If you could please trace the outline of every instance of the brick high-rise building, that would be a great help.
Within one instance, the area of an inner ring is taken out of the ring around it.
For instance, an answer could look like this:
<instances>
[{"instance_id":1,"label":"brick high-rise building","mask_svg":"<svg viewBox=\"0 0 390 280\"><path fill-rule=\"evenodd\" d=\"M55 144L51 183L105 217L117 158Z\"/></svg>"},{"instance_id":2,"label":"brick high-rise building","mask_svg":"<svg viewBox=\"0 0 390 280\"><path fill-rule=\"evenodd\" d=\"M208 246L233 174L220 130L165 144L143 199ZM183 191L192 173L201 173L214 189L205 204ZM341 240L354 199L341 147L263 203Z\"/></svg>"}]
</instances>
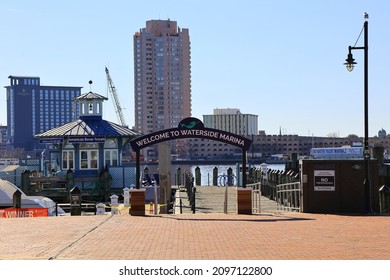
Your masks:
<instances>
[{"instance_id":1,"label":"brick high-rise building","mask_svg":"<svg viewBox=\"0 0 390 280\"><path fill-rule=\"evenodd\" d=\"M191 116L191 78L190 55L190 41L188 28L179 28L176 21L173 21L169 20L151 20L146 22L146 27L135 33L134 38L134 83L135 129L141 133L146 134L165 129L177 127L181 119ZM148 151L144 151L144 155L154 157L156 148Z\"/></svg>"}]
</instances>

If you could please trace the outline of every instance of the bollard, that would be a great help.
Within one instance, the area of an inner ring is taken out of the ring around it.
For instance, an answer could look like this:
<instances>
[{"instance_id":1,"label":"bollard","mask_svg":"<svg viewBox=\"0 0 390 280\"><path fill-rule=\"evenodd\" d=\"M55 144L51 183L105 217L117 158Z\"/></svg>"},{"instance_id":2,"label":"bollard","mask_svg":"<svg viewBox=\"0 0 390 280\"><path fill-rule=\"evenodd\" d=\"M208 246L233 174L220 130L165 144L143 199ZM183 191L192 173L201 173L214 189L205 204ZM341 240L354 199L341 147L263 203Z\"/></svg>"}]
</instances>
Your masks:
<instances>
[{"instance_id":1,"label":"bollard","mask_svg":"<svg viewBox=\"0 0 390 280\"><path fill-rule=\"evenodd\" d=\"M96 206L96 215L104 215L105 213L105 204L103 203L98 203Z\"/></svg>"},{"instance_id":2,"label":"bollard","mask_svg":"<svg viewBox=\"0 0 390 280\"><path fill-rule=\"evenodd\" d=\"M130 189L126 187L126 188L123 189L124 202L124 206L126 207L129 207L130 205Z\"/></svg>"},{"instance_id":3,"label":"bollard","mask_svg":"<svg viewBox=\"0 0 390 280\"><path fill-rule=\"evenodd\" d=\"M153 202L150 202L149 205L149 214L153 214L154 212L154 206Z\"/></svg>"},{"instance_id":4,"label":"bollard","mask_svg":"<svg viewBox=\"0 0 390 280\"><path fill-rule=\"evenodd\" d=\"M195 214L195 206L196 196L195 198L196 188L194 187L192 188L191 201L190 199L191 205L191 209L193 214Z\"/></svg>"},{"instance_id":5,"label":"bollard","mask_svg":"<svg viewBox=\"0 0 390 280\"><path fill-rule=\"evenodd\" d=\"M176 185L179 186L181 186L181 178L182 174L181 169L179 166L177 169L176 181Z\"/></svg>"},{"instance_id":6,"label":"bollard","mask_svg":"<svg viewBox=\"0 0 390 280\"><path fill-rule=\"evenodd\" d=\"M213 176L212 180L213 182L213 186L217 186L218 184L217 180L218 176L218 169L219 168L215 167L213 169Z\"/></svg>"},{"instance_id":7,"label":"bollard","mask_svg":"<svg viewBox=\"0 0 390 280\"><path fill-rule=\"evenodd\" d=\"M118 201L118 196L114 194L111 197L110 195L111 203L110 202L111 210L111 214L113 215L118 214L119 210L118 209L119 204Z\"/></svg>"},{"instance_id":8,"label":"bollard","mask_svg":"<svg viewBox=\"0 0 390 280\"><path fill-rule=\"evenodd\" d=\"M228 175L227 182L227 186L233 186L233 170L230 166L227 170L227 177Z\"/></svg>"},{"instance_id":9,"label":"bollard","mask_svg":"<svg viewBox=\"0 0 390 280\"><path fill-rule=\"evenodd\" d=\"M201 184L201 173L200 168L198 165L195 169L195 181L197 186L200 186Z\"/></svg>"}]
</instances>

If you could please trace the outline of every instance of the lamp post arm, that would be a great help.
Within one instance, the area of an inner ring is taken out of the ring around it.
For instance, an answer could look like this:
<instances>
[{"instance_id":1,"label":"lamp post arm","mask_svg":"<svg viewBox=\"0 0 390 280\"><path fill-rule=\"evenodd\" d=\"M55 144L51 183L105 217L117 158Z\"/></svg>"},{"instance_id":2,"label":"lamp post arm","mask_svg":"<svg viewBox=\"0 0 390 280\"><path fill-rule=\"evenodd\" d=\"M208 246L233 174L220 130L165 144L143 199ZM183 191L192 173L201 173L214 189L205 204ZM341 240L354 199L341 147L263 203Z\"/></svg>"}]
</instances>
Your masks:
<instances>
[{"instance_id":1,"label":"lamp post arm","mask_svg":"<svg viewBox=\"0 0 390 280\"><path fill-rule=\"evenodd\" d=\"M365 50L365 49L364 45L363 47L355 47L349 46L349 50L354 50L361 49Z\"/></svg>"}]
</instances>

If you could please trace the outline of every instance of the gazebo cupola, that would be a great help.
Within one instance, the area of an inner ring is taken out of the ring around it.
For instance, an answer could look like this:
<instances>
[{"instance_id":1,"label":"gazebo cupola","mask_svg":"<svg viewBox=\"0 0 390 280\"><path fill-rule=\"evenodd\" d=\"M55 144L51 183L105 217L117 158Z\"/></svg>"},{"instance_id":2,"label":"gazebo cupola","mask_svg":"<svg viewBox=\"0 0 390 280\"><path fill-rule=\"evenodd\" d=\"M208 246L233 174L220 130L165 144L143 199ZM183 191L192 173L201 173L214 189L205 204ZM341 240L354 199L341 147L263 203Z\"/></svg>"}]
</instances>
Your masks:
<instances>
[{"instance_id":1,"label":"gazebo cupola","mask_svg":"<svg viewBox=\"0 0 390 280\"><path fill-rule=\"evenodd\" d=\"M94 93L91 91L77 97L76 100L79 104L80 110L80 119L91 118L100 118L101 120L103 113L103 101L109 99L105 97L96 93ZM90 83L91 85L91 80Z\"/></svg>"}]
</instances>

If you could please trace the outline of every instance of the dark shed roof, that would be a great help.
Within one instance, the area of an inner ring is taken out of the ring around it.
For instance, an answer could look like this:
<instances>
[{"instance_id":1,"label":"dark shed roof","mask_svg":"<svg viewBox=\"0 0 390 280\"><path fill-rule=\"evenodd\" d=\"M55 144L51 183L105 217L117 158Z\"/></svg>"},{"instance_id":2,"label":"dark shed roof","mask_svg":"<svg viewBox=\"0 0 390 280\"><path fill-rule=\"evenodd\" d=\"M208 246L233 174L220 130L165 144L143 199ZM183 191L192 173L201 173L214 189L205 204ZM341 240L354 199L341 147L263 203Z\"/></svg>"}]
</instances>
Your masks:
<instances>
[{"instance_id":1,"label":"dark shed roof","mask_svg":"<svg viewBox=\"0 0 390 280\"><path fill-rule=\"evenodd\" d=\"M35 137L40 138L49 138L53 137L60 138L58 137L87 136L114 137L129 137L134 138L140 136L141 134L133 130L123 126L107 121L103 120L100 118L85 118L83 119L79 119L56 128L47 131L39 134L35 135Z\"/></svg>"}]
</instances>

